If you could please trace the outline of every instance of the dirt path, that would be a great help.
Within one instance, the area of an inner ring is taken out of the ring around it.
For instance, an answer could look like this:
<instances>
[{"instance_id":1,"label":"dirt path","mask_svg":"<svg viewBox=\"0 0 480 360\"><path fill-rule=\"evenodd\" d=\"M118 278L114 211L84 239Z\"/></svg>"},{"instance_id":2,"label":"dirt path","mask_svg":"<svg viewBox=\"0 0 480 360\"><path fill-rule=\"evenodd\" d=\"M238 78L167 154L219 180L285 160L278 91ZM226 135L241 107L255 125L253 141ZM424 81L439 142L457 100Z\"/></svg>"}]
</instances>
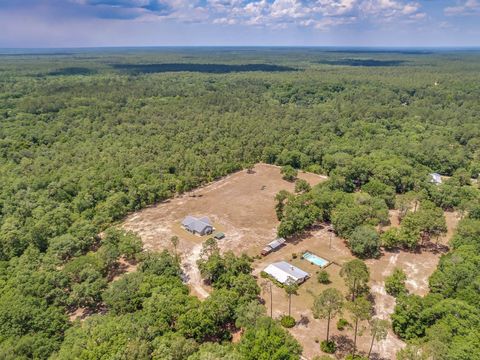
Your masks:
<instances>
[{"instance_id":1,"label":"dirt path","mask_svg":"<svg viewBox=\"0 0 480 360\"><path fill-rule=\"evenodd\" d=\"M381 274L381 281L372 281L371 290L372 295L375 297L375 316L381 319L390 320L390 315L393 313L395 305L395 299L386 293L385 286L385 282L383 279L391 274L397 265L399 257L399 253L395 254L391 254L385 267ZM388 356L393 359L397 351L405 346L405 343L396 336L391 329L388 332L386 339L375 344L372 351L382 355L383 356Z\"/></svg>"},{"instance_id":2,"label":"dirt path","mask_svg":"<svg viewBox=\"0 0 480 360\"><path fill-rule=\"evenodd\" d=\"M199 244L192 247L191 251L186 254L182 262L182 266L184 273L184 281L189 285L191 289L199 298L204 299L208 297L209 293L202 285L203 281L199 270L197 265L197 261L200 257L202 246Z\"/></svg>"}]
</instances>

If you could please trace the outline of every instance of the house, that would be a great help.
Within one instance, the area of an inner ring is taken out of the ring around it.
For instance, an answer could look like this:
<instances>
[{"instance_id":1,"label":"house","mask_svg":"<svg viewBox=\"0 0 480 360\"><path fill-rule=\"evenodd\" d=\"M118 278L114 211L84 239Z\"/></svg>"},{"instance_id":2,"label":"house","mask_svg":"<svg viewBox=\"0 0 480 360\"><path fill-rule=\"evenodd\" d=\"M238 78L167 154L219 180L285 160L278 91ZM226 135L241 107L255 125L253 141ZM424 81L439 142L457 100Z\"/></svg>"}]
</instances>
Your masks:
<instances>
[{"instance_id":1,"label":"house","mask_svg":"<svg viewBox=\"0 0 480 360\"><path fill-rule=\"evenodd\" d=\"M284 238L278 238L268 244L261 252L262 256L265 256L274 251L278 249L284 245L286 241Z\"/></svg>"},{"instance_id":2,"label":"house","mask_svg":"<svg viewBox=\"0 0 480 360\"><path fill-rule=\"evenodd\" d=\"M442 178L440 174L436 173L431 173L430 176L431 180L430 181L435 184L437 185L442 184Z\"/></svg>"},{"instance_id":3,"label":"house","mask_svg":"<svg viewBox=\"0 0 480 360\"><path fill-rule=\"evenodd\" d=\"M279 282L286 285L295 283L300 284L310 277L310 274L289 263L284 261L273 263L267 266L264 270L265 273L272 277Z\"/></svg>"},{"instance_id":4,"label":"house","mask_svg":"<svg viewBox=\"0 0 480 360\"><path fill-rule=\"evenodd\" d=\"M212 224L208 218L209 217L205 217L197 218L192 216L188 216L182 221L182 225L184 229L190 232L201 236L208 235L212 233L214 229Z\"/></svg>"}]
</instances>

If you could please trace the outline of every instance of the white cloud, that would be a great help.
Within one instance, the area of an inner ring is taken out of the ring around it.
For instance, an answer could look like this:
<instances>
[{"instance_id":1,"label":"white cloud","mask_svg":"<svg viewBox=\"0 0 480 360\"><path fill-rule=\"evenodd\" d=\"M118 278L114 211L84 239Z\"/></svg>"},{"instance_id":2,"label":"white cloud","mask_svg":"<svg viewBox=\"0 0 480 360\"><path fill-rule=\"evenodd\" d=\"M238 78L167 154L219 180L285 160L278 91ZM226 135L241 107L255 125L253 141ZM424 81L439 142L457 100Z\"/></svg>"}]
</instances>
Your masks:
<instances>
[{"instance_id":1,"label":"white cloud","mask_svg":"<svg viewBox=\"0 0 480 360\"><path fill-rule=\"evenodd\" d=\"M263 0L208 0L206 8L210 12L209 16L215 23L230 24L242 24L259 26L274 27L293 25L303 27L310 27L323 30L331 27L353 23L357 21L364 21L372 23L379 23L396 19L402 19L412 21L419 21L425 18L425 14L420 11L421 6L417 1L399 0L275 0L271 1Z\"/></svg>"},{"instance_id":2,"label":"white cloud","mask_svg":"<svg viewBox=\"0 0 480 360\"><path fill-rule=\"evenodd\" d=\"M118 19L136 19L136 21L151 21L174 20L186 23L200 23L224 25L241 25L276 28L283 28L291 26L302 27L308 27L323 30L338 26L360 22L364 22L372 24L380 24L398 19L412 22L421 21L425 18L425 13L421 12L421 4L414 0L202 0L69 0L88 8L99 8L101 17L110 14ZM477 4L478 0L467 0L467 4L473 3Z\"/></svg>"},{"instance_id":3,"label":"white cloud","mask_svg":"<svg viewBox=\"0 0 480 360\"><path fill-rule=\"evenodd\" d=\"M477 0L468 0L460 2L459 2L457 6L447 7L444 10L445 15L449 16L468 15L479 15L480 13L480 2Z\"/></svg>"}]
</instances>

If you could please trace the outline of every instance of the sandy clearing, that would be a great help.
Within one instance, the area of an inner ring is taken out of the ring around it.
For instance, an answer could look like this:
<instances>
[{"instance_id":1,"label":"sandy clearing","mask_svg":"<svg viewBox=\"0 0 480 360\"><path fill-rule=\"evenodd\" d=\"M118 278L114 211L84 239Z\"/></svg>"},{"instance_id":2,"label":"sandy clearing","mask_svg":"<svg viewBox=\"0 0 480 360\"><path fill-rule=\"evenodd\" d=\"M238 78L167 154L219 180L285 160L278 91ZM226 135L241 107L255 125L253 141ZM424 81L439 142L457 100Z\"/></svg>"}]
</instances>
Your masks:
<instances>
[{"instance_id":1,"label":"sandy clearing","mask_svg":"<svg viewBox=\"0 0 480 360\"><path fill-rule=\"evenodd\" d=\"M202 242L208 237L201 237L190 234L181 228L180 224L185 215L201 216L206 215L212 220L217 231L223 231L227 237L218 243L222 251L232 250L237 254L244 252L255 256L262 247L276 237L276 229L278 225L274 207L275 203L274 197L281 190L294 191L294 183L282 180L279 167L266 164L257 164L251 173L244 170L237 172L205 186L132 214L126 218L122 225L124 229L133 231L140 235L144 243L144 248L150 250L171 249L170 238L175 235L179 238L178 252L182 254L186 278L192 289L193 293L202 298L208 295L207 287L203 285L196 264L200 251ZM326 176L300 172L298 177L306 180L313 185L325 180Z\"/></svg>"}]
</instances>

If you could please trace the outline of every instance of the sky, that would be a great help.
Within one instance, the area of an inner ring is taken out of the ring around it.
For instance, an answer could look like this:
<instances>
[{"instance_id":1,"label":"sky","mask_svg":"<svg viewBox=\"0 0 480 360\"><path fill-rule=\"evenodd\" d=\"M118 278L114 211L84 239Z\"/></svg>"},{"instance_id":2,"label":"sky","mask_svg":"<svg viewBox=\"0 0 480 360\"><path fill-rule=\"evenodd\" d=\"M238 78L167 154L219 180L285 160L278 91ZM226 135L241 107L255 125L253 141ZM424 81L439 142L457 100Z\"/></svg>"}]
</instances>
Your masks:
<instances>
[{"instance_id":1,"label":"sky","mask_svg":"<svg viewBox=\"0 0 480 360\"><path fill-rule=\"evenodd\" d=\"M0 0L0 48L38 48L128 46L335 46L398 47L459 47L480 46L480 0Z\"/></svg>"}]
</instances>

